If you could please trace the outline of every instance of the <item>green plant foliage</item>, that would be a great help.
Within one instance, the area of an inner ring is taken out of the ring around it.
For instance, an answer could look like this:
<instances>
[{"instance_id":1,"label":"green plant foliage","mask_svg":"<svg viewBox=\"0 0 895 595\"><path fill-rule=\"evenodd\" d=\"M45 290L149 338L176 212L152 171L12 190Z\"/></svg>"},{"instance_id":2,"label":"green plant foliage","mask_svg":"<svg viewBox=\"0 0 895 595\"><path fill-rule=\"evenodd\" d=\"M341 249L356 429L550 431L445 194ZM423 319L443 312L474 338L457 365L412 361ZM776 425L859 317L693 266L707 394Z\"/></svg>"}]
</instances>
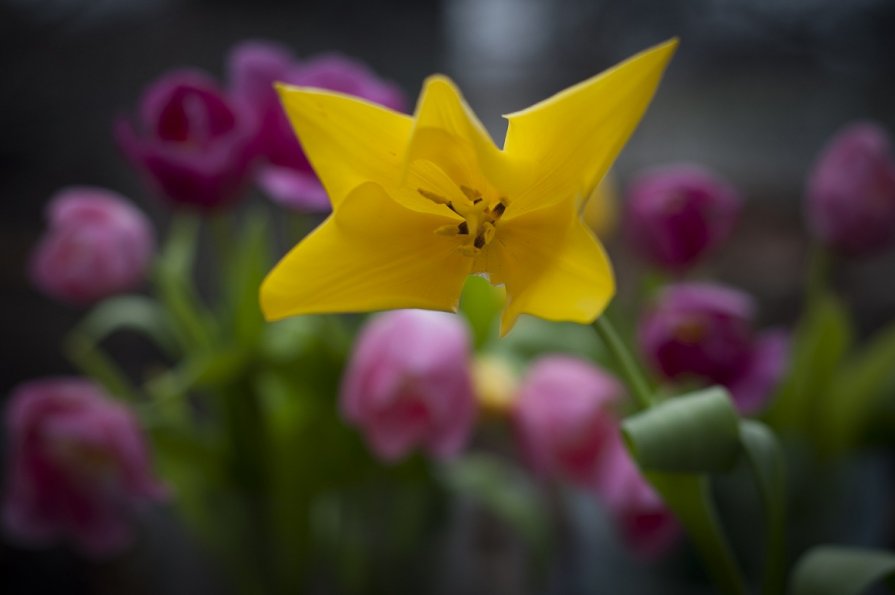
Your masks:
<instances>
[{"instance_id":1,"label":"green plant foliage","mask_svg":"<svg viewBox=\"0 0 895 595\"><path fill-rule=\"evenodd\" d=\"M895 592L892 587L895 576L895 554L864 549L832 546L820 546L808 551L799 561L793 573L789 595L858 595L878 582L889 580L890 592Z\"/></svg>"}]
</instances>

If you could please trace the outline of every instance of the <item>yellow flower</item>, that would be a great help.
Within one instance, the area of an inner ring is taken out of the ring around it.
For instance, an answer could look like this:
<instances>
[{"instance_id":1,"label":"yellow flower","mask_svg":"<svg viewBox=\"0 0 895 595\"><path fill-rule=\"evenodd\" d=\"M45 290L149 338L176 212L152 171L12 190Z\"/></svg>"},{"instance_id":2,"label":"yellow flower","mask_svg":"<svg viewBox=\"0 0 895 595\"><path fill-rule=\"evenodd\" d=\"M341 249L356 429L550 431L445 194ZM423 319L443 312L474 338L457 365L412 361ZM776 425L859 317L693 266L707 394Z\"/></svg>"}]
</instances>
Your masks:
<instances>
[{"instance_id":1,"label":"yellow flower","mask_svg":"<svg viewBox=\"0 0 895 595\"><path fill-rule=\"evenodd\" d=\"M502 150L496 146L450 80L440 75L427 78L414 117L404 115L356 98L321 90L280 85L279 90L288 116L333 205L333 214L282 259L261 285L261 307L269 321L297 314L372 311L407 307L455 311L464 281L468 274L484 274L493 284L506 286L507 302L502 318L501 334L508 332L522 312L550 320L590 323L602 312L614 292L613 270L602 248L579 216L581 204L607 171L645 112L678 41L672 40L641 53L619 65L531 107L507 116L509 123Z\"/></svg>"}]
</instances>

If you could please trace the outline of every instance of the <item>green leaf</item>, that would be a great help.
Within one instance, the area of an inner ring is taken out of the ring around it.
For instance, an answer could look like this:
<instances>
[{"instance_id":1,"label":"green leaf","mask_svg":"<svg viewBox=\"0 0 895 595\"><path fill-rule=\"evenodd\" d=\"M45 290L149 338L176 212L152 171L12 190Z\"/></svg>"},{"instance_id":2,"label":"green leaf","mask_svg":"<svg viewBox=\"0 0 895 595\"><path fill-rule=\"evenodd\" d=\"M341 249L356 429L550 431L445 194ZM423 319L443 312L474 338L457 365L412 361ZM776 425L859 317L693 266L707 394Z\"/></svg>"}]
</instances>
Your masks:
<instances>
[{"instance_id":1,"label":"green leaf","mask_svg":"<svg viewBox=\"0 0 895 595\"><path fill-rule=\"evenodd\" d=\"M495 457L487 455L470 455L444 466L443 477L446 484L455 491L472 498L517 531L524 538L536 548L543 548L548 535L548 527L536 489L527 476L515 467Z\"/></svg>"},{"instance_id":2,"label":"green leaf","mask_svg":"<svg viewBox=\"0 0 895 595\"><path fill-rule=\"evenodd\" d=\"M884 395L884 390L895 377L895 324L892 324L878 334L864 347L841 366L833 379L831 387L823 402L821 425L822 431L818 432L818 437L825 451L831 454L837 454L855 446L861 437L862 431L869 422L879 398Z\"/></svg>"},{"instance_id":3,"label":"green leaf","mask_svg":"<svg viewBox=\"0 0 895 595\"><path fill-rule=\"evenodd\" d=\"M713 387L684 396L673 398L625 419L622 426L624 435L630 450L643 469L655 472L672 473L708 473L728 470L733 467L740 452L739 419L726 391L720 387Z\"/></svg>"},{"instance_id":4,"label":"green leaf","mask_svg":"<svg viewBox=\"0 0 895 595\"><path fill-rule=\"evenodd\" d=\"M840 301L832 293L819 293L809 304L796 332L791 354L790 370L780 389L768 414L768 422L777 429L793 431L808 435L816 428L816 413L830 386L840 364L852 342L852 329L848 315Z\"/></svg>"},{"instance_id":5,"label":"green leaf","mask_svg":"<svg viewBox=\"0 0 895 595\"><path fill-rule=\"evenodd\" d=\"M479 349L497 336L498 318L505 302L505 298L501 289L493 286L485 279L479 276L469 276L465 284L460 299L460 312L465 316L469 323L472 331L475 349Z\"/></svg>"},{"instance_id":6,"label":"green leaf","mask_svg":"<svg viewBox=\"0 0 895 595\"><path fill-rule=\"evenodd\" d=\"M179 216L173 219L167 240L156 263L153 277L156 291L171 319L183 351L207 350L215 345L215 321L200 300L193 282L193 264L198 240L199 222L195 217Z\"/></svg>"},{"instance_id":7,"label":"green leaf","mask_svg":"<svg viewBox=\"0 0 895 595\"><path fill-rule=\"evenodd\" d=\"M895 574L895 554L864 549L829 546L819 546L803 555L793 572L790 595L858 595L874 584L887 578L892 579Z\"/></svg>"},{"instance_id":8,"label":"green leaf","mask_svg":"<svg viewBox=\"0 0 895 595\"><path fill-rule=\"evenodd\" d=\"M137 332L151 339L166 352L171 353L174 349L174 331L171 326L171 321L164 309L153 299L143 296L130 295L110 298L100 303L79 323L74 332L95 344L116 332L124 330Z\"/></svg>"},{"instance_id":9,"label":"green leaf","mask_svg":"<svg viewBox=\"0 0 895 595\"><path fill-rule=\"evenodd\" d=\"M744 419L740 424L740 436L744 455L754 476L762 502L765 514L765 562L762 592L766 595L776 595L784 592L786 562L785 557L785 468L782 451L774 434L762 423Z\"/></svg>"},{"instance_id":10,"label":"green leaf","mask_svg":"<svg viewBox=\"0 0 895 595\"><path fill-rule=\"evenodd\" d=\"M741 451L739 420L728 394L722 387L712 388L678 397L653 406L623 420L622 431L629 450L650 482L687 531L722 590L731 595L745 595L742 575L722 528L710 493L707 473L730 470L736 463Z\"/></svg>"},{"instance_id":11,"label":"green leaf","mask_svg":"<svg viewBox=\"0 0 895 595\"><path fill-rule=\"evenodd\" d=\"M226 312L227 323L237 344L244 345L251 345L258 339L263 330L264 323L258 300L259 287L270 265L269 227L266 212L259 210L252 210L245 218L237 251L229 250L229 263L222 260L228 255L219 253L218 258L226 263L223 273L226 285L223 289L227 296Z\"/></svg>"}]
</instances>

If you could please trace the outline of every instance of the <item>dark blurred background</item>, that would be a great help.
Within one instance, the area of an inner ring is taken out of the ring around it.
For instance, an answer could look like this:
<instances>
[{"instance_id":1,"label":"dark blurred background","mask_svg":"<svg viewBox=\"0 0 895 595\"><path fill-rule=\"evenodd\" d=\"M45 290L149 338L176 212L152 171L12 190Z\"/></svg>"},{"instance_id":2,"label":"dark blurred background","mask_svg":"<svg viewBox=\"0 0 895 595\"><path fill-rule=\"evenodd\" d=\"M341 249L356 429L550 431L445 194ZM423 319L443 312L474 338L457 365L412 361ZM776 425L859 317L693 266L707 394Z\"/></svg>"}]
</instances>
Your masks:
<instances>
[{"instance_id":1,"label":"dark blurred background","mask_svg":"<svg viewBox=\"0 0 895 595\"><path fill-rule=\"evenodd\" d=\"M33 292L25 275L25 263L42 227L44 206L55 189L74 184L106 186L131 197L161 222L164 217L117 151L110 130L115 115L132 109L146 84L174 66L196 66L222 77L226 52L234 43L247 38L272 39L292 47L299 57L335 50L367 61L380 75L397 81L412 99L425 75L438 71L452 75L496 138L503 137L501 114L521 108L657 42L678 35L683 42L652 107L614 171L621 187L638 168L675 161L697 161L730 179L749 200L734 242L708 266L713 275L758 294L766 322L792 323L798 311L807 250L800 209L804 177L825 140L843 124L856 119L873 119L895 132L895 3L890 0L485 0L331 0L321 3L263 0L0 0L0 270L3 355L0 359L0 396L23 379L72 371L57 348L61 338L79 314ZM91 587L109 593L117 592L63 553L36 555L9 548L0 550L0 591L27 594L35 577L77 594ZM838 283L857 314L864 334L895 316L895 253L840 269ZM623 280L628 260L621 256L615 263Z\"/></svg>"}]
</instances>

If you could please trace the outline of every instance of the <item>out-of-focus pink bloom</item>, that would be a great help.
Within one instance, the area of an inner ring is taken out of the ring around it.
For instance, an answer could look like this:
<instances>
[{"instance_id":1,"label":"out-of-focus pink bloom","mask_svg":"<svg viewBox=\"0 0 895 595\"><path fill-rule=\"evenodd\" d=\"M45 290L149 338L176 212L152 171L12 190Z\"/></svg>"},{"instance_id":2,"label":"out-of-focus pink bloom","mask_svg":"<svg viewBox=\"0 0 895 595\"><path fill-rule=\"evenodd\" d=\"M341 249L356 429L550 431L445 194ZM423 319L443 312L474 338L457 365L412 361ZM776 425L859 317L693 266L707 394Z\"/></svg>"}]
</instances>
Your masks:
<instances>
[{"instance_id":1,"label":"out-of-focus pink bloom","mask_svg":"<svg viewBox=\"0 0 895 595\"><path fill-rule=\"evenodd\" d=\"M863 256L878 252L895 240L895 159L892 155L891 142L885 131L876 124L864 122L850 125L833 137L820 156L808 181L806 206L808 221L812 230L821 240L848 256Z\"/></svg>"},{"instance_id":2,"label":"out-of-focus pink bloom","mask_svg":"<svg viewBox=\"0 0 895 595\"><path fill-rule=\"evenodd\" d=\"M646 481L625 447L617 430L608 442L598 484L597 494L609 512L624 542L634 553L647 558L659 557L673 547L681 534L680 525L650 485Z\"/></svg>"},{"instance_id":3,"label":"out-of-focus pink bloom","mask_svg":"<svg viewBox=\"0 0 895 595\"><path fill-rule=\"evenodd\" d=\"M50 202L48 209L49 228L33 253L30 264L30 275L33 283L48 295L74 304L88 304L112 295L137 288L144 281L154 248L154 234L151 224L143 214L120 195L104 189L87 187L72 187L60 191Z\"/></svg>"},{"instance_id":4,"label":"out-of-focus pink bloom","mask_svg":"<svg viewBox=\"0 0 895 595\"><path fill-rule=\"evenodd\" d=\"M751 297L740 291L717 284L703 283L681 283L666 287L640 324L639 340L642 351L655 369L668 379L694 377L728 387L741 413L751 413L761 409L784 373L788 362L788 341L786 335L776 330L757 336L754 330L755 305Z\"/></svg>"},{"instance_id":5,"label":"out-of-focus pink bloom","mask_svg":"<svg viewBox=\"0 0 895 595\"><path fill-rule=\"evenodd\" d=\"M404 111L407 101L397 86L379 78L362 63L343 56L331 54L312 58L300 63L288 49L278 44L261 41L246 41L234 47L230 54L229 67L232 93L254 107L257 119L261 122L257 146L267 162L261 169L257 182L275 202L290 209L307 212L325 212L331 208L325 192L300 146L282 107L274 87L275 81L299 86L314 87L360 97L397 111Z\"/></svg>"},{"instance_id":6,"label":"out-of-focus pink bloom","mask_svg":"<svg viewBox=\"0 0 895 595\"><path fill-rule=\"evenodd\" d=\"M162 195L174 204L202 210L212 210L233 202L241 196L251 173L258 124L251 108L240 99L228 97L209 76L200 71L182 70L172 72L159 79L146 90L141 102L137 129L127 118L120 118L116 125L116 134L119 144L134 165L141 170Z\"/></svg>"},{"instance_id":7,"label":"out-of-focus pink bloom","mask_svg":"<svg viewBox=\"0 0 895 595\"><path fill-rule=\"evenodd\" d=\"M8 468L7 489L3 512L6 530L18 540L35 545L45 545L61 539L69 539L87 555L104 556L119 552L133 541L133 515L138 504L160 500L166 496L166 490L152 475L147 448L135 419L125 407L107 397L100 388L87 380L72 378L39 380L19 386L11 396L6 413L8 441Z\"/></svg>"},{"instance_id":8,"label":"out-of-focus pink bloom","mask_svg":"<svg viewBox=\"0 0 895 595\"><path fill-rule=\"evenodd\" d=\"M709 171L695 165L672 165L643 173L631 183L625 206L624 226L627 239L640 256L655 266L675 272L680 272L690 267L728 238L740 213L741 200L733 187Z\"/></svg>"},{"instance_id":9,"label":"out-of-focus pink bloom","mask_svg":"<svg viewBox=\"0 0 895 595\"><path fill-rule=\"evenodd\" d=\"M586 362L569 356L548 356L538 360L530 367L521 384L518 397L513 403L513 419L517 437L525 458L534 471L540 475L560 477L590 489L596 486L608 442L616 430L613 405L623 394L623 388L614 377Z\"/></svg>"},{"instance_id":10,"label":"out-of-focus pink bloom","mask_svg":"<svg viewBox=\"0 0 895 595\"><path fill-rule=\"evenodd\" d=\"M372 450L382 459L392 461L402 458L419 446L437 458L446 458L455 454L466 445L476 414L476 403L472 384L470 336L460 317L446 313L417 310L399 310L378 315L361 331L344 377L341 394L341 406L345 418L362 429Z\"/></svg>"}]
</instances>

